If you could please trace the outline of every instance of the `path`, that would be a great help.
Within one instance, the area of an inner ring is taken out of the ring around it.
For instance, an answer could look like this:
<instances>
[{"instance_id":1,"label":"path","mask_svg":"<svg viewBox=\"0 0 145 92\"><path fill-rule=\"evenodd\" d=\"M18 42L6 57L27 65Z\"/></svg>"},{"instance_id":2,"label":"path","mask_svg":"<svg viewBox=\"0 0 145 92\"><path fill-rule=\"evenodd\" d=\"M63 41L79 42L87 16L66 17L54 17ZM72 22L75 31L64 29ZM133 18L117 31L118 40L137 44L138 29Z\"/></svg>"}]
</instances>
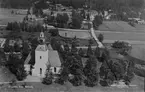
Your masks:
<instances>
[{"instance_id":1,"label":"path","mask_svg":"<svg viewBox=\"0 0 145 92\"><path fill-rule=\"evenodd\" d=\"M91 35L97 43L99 48L104 48L103 44L99 41L95 34L93 27L90 29L90 31Z\"/></svg>"}]
</instances>

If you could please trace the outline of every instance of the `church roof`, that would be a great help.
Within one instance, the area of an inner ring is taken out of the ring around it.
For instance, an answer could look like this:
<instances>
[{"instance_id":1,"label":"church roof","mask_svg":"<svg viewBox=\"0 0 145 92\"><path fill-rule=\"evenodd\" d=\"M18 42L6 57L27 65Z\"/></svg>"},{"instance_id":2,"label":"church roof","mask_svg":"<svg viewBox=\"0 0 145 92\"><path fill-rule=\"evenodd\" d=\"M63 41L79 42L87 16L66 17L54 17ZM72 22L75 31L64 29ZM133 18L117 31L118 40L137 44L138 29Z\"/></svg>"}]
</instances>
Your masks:
<instances>
[{"instance_id":1,"label":"church roof","mask_svg":"<svg viewBox=\"0 0 145 92\"><path fill-rule=\"evenodd\" d=\"M41 45L38 45L36 49L36 51L47 51L48 49L47 45L45 44Z\"/></svg>"},{"instance_id":2,"label":"church roof","mask_svg":"<svg viewBox=\"0 0 145 92\"><path fill-rule=\"evenodd\" d=\"M49 50L53 50L52 46L49 44L48 47Z\"/></svg>"},{"instance_id":3,"label":"church roof","mask_svg":"<svg viewBox=\"0 0 145 92\"><path fill-rule=\"evenodd\" d=\"M26 59L24 63L25 64L29 64L30 61L32 57L31 58L31 54L30 52Z\"/></svg>"},{"instance_id":4,"label":"church roof","mask_svg":"<svg viewBox=\"0 0 145 92\"><path fill-rule=\"evenodd\" d=\"M49 60L49 64L50 62L51 67L60 67L61 65L60 56L59 58L58 52L53 50L54 51L49 51L48 56L49 54L49 59L48 57Z\"/></svg>"}]
</instances>

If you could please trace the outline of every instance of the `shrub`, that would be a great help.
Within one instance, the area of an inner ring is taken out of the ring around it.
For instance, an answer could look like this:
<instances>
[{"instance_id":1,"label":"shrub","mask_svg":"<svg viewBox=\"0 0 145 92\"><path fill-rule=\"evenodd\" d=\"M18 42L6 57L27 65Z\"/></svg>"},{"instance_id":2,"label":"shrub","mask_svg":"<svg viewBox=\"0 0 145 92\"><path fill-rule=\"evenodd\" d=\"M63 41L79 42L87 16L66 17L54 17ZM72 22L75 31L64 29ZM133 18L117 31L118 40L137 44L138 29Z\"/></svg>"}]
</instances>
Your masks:
<instances>
[{"instance_id":1,"label":"shrub","mask_svg":"<svg viewBox=\"0 0 145 92\"><path fill-rule=\"evenodd\" d=\"M16 78L20 81L24 80L27 76L27 73L26 73L24 65L19 65L18 69L17 67Z\"/></svg>"},{"instance_id":2,"label":"shrub","mask_svg":"<svg viewBox=\"0 0 145 92\"><path fill-rule=\"evenodd\" d=\"M45 78L43 78L42 83L48 85L52 84L52 80L53 78L52 73L48 74L50 73L46 73Z\"/></svg>"},{"instance_id":3,"label":"shrub","mask_svg":"<svg viewBox=\"0 0 145 92\"><path fill-rule=\"evenodd\" d=\"M112 47L118 50L120 54L124 55L128 55L127 54L132 48L132 47L129 43L121 41L115 41L112 45Z\"/></svg>"},{"instance_id":4,"label":"shrub","mask_svg":"<svg viewBox=\"0 0 145 92\"><path fill-rule=\"evenodd\" d=\"M59 32L58 29L51 29L50 28L49 33L51 33L52 36L59 36Z\"/></svg>"},{"instance_id":5,"label":"shrub","mask_svg":"<svg viewBox=\"0 0 145 92\"><path fill-rule=\"evenodd\" d=\"M45 76L42 81L42 83L48 85L52 84L53 80L53 75L51 71L50 70L50 65L48 65L47 68Z\"/></svg>"},{"instance_id":6,"label":"shrub","mask_svg":"<svg viewBox=\"0 0 145 92\"><path fill-rule=\"evenodd\" d=\"M99 34L98 39L101 43L103 42L104 38L103 34Z\"/></svg>"}]
</instances>

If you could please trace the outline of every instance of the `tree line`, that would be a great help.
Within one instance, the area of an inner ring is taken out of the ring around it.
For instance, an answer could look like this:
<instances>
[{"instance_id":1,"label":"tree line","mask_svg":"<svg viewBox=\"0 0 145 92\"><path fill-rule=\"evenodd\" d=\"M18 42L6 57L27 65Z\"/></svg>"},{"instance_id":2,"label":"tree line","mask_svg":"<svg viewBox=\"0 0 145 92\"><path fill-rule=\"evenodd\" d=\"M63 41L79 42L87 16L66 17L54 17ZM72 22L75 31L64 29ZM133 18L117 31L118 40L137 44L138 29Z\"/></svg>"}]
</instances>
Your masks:
<instances>
[{"instance_id":1,"label":"tree line","mask_svg":"<svg viewBox=\"0 0 145 92\"><path fill-rule=\"evenodd\" d=\"M22 32L20 31L27 32L37 32L44 31L44 27L41 25L40 24L32 25L28 23L24 22L9 22L7 25L6 30L10 30L14 32Z\"/></svg>"},{"instance_id":2,"label":"tree line","mask_svg":"<svg viewBox=\"0 0 145 92\"><path fill-rule=\"evenodd\" d=\"M114 81L124 80L127 85L130 83L134 75L133 73L132 66L133 68L132 62L128 61L129 60L123 61L125 60L111 58L111 57L108 50L106 49L101 49L97 47L96 48L95 50L92 49L92 45L93 43L92 39L88 40L89 42L87 51L81 48L79 49L75 46L77 46L77 40L76 38L72 39L69 41L65 41L65 44L62 46L65 48L62 48L61 40L55 38L51 39L51 44L53 49L58 51L59 54L62 59L61 64L62 62L62 69L55 82L61 84L62 86L65 82L69 81L74 86L79 86L83 84L83 82L86 86L91 87L95 86L99 84L103 86L108 86L112 84L113 84ZM42 83L49 85L52 84L53 76L53 75L49 70L50 67L48 65L48 70L46 73L46 77L44 78ZM83 58L86 58L86 61L83 61Z\"/></svg>"}]
</instances>

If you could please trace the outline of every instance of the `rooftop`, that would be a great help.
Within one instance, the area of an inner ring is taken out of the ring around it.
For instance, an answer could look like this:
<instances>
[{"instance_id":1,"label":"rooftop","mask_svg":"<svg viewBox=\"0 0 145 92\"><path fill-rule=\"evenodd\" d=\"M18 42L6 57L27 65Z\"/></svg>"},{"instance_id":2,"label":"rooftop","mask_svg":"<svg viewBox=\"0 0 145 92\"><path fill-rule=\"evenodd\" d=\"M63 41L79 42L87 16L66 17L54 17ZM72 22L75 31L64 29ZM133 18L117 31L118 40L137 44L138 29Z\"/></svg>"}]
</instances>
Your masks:
<instances>
[{"instance_id":1,"label":"rooftop","mask_svg":"<svg viewBox=\"0 0 145 92\"><path fill-rule=\"evenodd\" d=\"M61 65L60 57L59 56L57 51L49 51L48 56L49 54L49 58L48 58L51 66L54 67L60 67Z\"/></svg>"}]
</instances>

